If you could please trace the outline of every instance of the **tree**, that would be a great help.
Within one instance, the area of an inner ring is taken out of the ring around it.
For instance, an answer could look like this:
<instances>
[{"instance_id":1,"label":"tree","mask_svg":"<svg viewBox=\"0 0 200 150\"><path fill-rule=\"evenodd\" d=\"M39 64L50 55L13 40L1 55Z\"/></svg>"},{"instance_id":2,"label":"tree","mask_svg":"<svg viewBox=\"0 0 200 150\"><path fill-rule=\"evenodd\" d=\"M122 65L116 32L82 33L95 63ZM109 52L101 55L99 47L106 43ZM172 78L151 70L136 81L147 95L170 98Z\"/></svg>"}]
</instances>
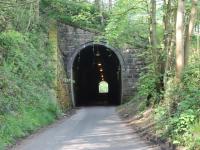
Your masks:
<instances>
[{"instance_id":1,"label":"tree","mask_svg":"<svg viewBox=\"0 0 200 150\"><path fill-rule=\"evenodd\" d=\"M101 8L101 0L95 0L94 2L95 4L95 6L99 12Z\"/></svg>"},{"instance_id":2,"label":"tree","mask_svg":"<svg viewBox=\"0 0 200 150\"><path fill-rule=\"evenodd\" d=\"M174 9L172 2L172 0L164 0L164 8L163 13L164 11L163 19L164 29L163 42L164 47L163 47L165 55L166 60L165 61L164 81L165 88L166 87L168 79L169 79L169 73L173 70L174 66L174 61L173 63L174 58L175 40L175 30L176 24L175 26L176 20L176 9Z\"/></svg>"},{"instance_id":3,"label":"tree","mask_svg":"<svg viewBox=\"0 0 200 150\"><path fill-rule=\"evenodd\" d=\"M109 8L111 11L112 7L112 0L109 0Z\"/></svg>"},{"instance_id":4,"label":"tree","mask_svg":"<svg viewBox=\"0 0 200 150\"><path fill-rule=\"evenodd\" d=\"M99 13L100 20L102 27L104 25L104 21L103 10L103 4L102 0L95 0L94 3L96 8Z\"/></svg>"},{"instance_id":5,"label":"tree","mask_svg":"<svg viewBox=\"0 0 200 150\"><path fill-rule=\"evenodd\" d=\"M156 23L157 25L156 20L156 0L151 0L151 32L150 30L151 34L151 45L155 54L157 51L157 37L156 32L157 28L156 30Z\"/></svg>"},{"instance_id":6,"label":"tree","mask_svg":"<svg viewBox=\"0 0 200 150\"><path fill-rule=\"evenodd\" d=\"M150 34L151 38L150 38L153 56L153 60L152 60L154 65L155 81L155 89L158 94L161 95L161 94L164 89L164 83L163 79L165 68L165 64L161 55L161 52L159 46L157 30L157 20L156 15L157 17L157 11L156 0L151 0L151 11L150 15L151 17L150 30L151 28ZM158 99L157 97L155 103L158 103L160 100L160 96ZM150 95L152 94L150 93L149 93Z\"/></svg>"},{"instance_id":7,"label":"tree","mask_svg":"<svg viewBox=\"0 0 200 150\"><path fill-rule=\"evenodd\" d=\"M39 14L40 9L39 11L40 7L40 0L36 0L35 9L35 18L37 23L39 20L40 12Z\"/></svg>"},{"instance_id":8,"label":"tree","mask_svg":"<svg viewBox=\"0 0 200 150\"><path fill-rule=\"evenodd\" d=\"M187 24L185 39L184 51L185 55L184 53L184 59L185 65L188 63L189 51L191 38L195 23L197 15L197 4L198 0L192 0L192 6L190 14L190 18L188 26Z\"/></svg>"},{"instance_id":9,"label":"tree","mask_svg":"<svg viewBox=\"0 0 200 150\"><path fill-rule=\"evenodd\" d=\"M150 41L151 48L152 50L153 60L155 60L155 72L158 72L159 71L157 63L158 63L158 52L157 45L158 47L157 43L158 45L157 36L157 29L156 14L156 0L151 0L149 13L150 17L149 23L150 29L149 27Z\"/></svg>"},{"instance_id":10,"label":"tree","mask_svg":"<svg viewBox=\"0 0 200 150\"><path fill-rule=\"evenodd\" d=\"M176 25L176 77L179 81L180 80L182 72L184 68L184 14L185 4L184 0L178 0L177 16Z\"/></svg>"}]
</instances>

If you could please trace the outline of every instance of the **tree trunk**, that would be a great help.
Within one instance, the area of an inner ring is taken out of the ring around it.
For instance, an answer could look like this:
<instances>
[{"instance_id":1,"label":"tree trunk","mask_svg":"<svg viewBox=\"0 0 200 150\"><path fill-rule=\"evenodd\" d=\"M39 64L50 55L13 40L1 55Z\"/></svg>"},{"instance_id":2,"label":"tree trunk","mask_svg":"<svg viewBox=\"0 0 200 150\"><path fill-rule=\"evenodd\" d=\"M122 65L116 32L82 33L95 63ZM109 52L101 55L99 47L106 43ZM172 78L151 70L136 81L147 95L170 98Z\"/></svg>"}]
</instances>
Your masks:
<instances>
[{"instance_id":1,"label":"tree trunk","mask_svg":"<svg viewBox=\"0 0 200 150\"><path fill-rule=\"evenodd\" d=\"M39 18L40 14L39 15L40 11L39 8L40 10L40 0L36 0L35 9L35 17L37 24L39 22Z\"/></svg>"},{"instance_id":2,"label":"tree trunk","mask_svg":"<svg viewBox=\"0 0 200 150\"><path fill-rule=\"evenodd\" d=\"M181 75L184 68L184 14L185 4L184 0L178 0L177 16L176 23L176 77L179 81L181 79Z\"/></svg>"},{"instance_id":3,"label":"tree trunk","mask_svg":"<svg viewBox=\"0 0 200 150\"><path fill-rule=\"evenodd\" d=\"M96 0L94 1L95 5L95 6L99 14L99 17L101 25L104 25L104 21L103 10L103 1L101 0Z\"/></svg>"},{"instance_id":4,"label":"tree trunk","mask_svg":"<svg viewBox=\"0 0 200 150\"><path fill-rule=\"evenodd\" d=\"M159 71L158 66L158 58L159 56L157 46L157 33L156 35L157 31L156 16L156 0L151 0L151 4L150 15L151 19L150 20L150 41L152 49L153 58L155 62L155 69L154 67L156 74Z\"/></svg>"},{"instance_id":5,"label":"tree trunk","mask_svg":"<svg viewBox=\"0 0 200 150\"><path fill-rule=\"evenodd\" d=\"M112 8L112 0L109 0L109 10L113 9Z\"/></svg>"},{"instance_id":6,"label":"tree trunk","mask_svg":"<svg viewBox=\"0 0 200 150\"><path fill-rule=\"evenodd\" d=\"M102 0L100 0L100 9L101 21L101 25L104 26L105 19L104 18L103 11L104 13L104 4Z\"/></svg>"},{"instance_id":7,"label":"tree trunk","mask_svg":"<svg viewBox=\"0 0 200 150\"><path fill-rule=\"evenodd\" d=\"M152 22L151 26L152 34L152 38L151 36L152 42L151 40L152 47L155 53L156 58L157 60L157 55L156 57L157 51L157 40L156 29L157 31L156 26L156 0L151 0L152 9L151 10L151 16L152 20L151 24Z\"/></svg>"},{"instance_id":8,"label":"tree trunk","mask_svg":"<svg viewBox=\"0 0 200 150\"><path fill-rule=\"evenodd\" d=\"M160 51L162 49L158 48L157 31L156 13L157 11L156 4L156 0L151 0L150 19L150 41L152 49L153 58L154 66L154 71L156 76L156 80L155 84L156 92L161 96L163 95L161 94L164 89L163 81L164 67L165 66L162 58L160 54L161 54ZM155 103L159 103L159 102L162 98L163 97L159 97L153 102ZM152 94L150 93L149 93L150 95Z\"/></svg>"},{"instance_id":9,"label":"tree trunk","mask_svg":"<svg viewBox=\"0 0 200 150\"><path fill-rule=\"evenodd\" d=\"M192 6L190 16L190 20L186 30L185 44L184 48L185 56L184 54L184 58L185 66L188 62L189 52L190 45L190 42L191 38L195 23L197 15L197 4L198 0L192 0Z\"/></svg>"},{"instance_id":10,"label":"tree trunk","mask_svg":"<svg viewBox=\"0 0 200 150\"><path fill-rule=\"evenodd\" d=\"M33 7L32 3L30 3L29 16L29 18L28 23L26 28L26 32L28 32L29 28L31 25L33 13Z\"/></svg>"},{"instance_id":11,"label":"tree trunk","mask_svg":"<svg viewBox=\"0 0 200 150\"><path fill-rule=\"evenodd\" d=\"M101 8L101 4L100 1L102 0L96 0L94 1L96 9L97 9L99 12Z\"/></svg>"},{"instance_id":12,"label":"tree trunk","mask_svg":"<svg viewBox=\"0 0 200 150\"><path fill-rule=\"evenodd\" d=\"M171 34L170 29L170 25L171 9L171 0L164 0L164 9L165 7L164 12L163 20L164 22L164 51L166 54L165 70L164 79L164 84L166 84L167 80L167 75L169 68L169 58L171 54L170 50L169 52L170 37L171 39L170 34Z\"/></svg>"},{"instance_id":13,"label":"tree trunk","mask_svg":"<svg viewBox=\"0 0 200 150\"><path fill-rule=\"evenodd\" d=\"M164 19L163 17L164 23L164 30L165 28L164 37L164 47L166 53L167 51L168 53L170 44L172 31L170 24L170 21L172 16L171 7L171 0L164 0L165 10Z\"/></svg>"}]
</instances>

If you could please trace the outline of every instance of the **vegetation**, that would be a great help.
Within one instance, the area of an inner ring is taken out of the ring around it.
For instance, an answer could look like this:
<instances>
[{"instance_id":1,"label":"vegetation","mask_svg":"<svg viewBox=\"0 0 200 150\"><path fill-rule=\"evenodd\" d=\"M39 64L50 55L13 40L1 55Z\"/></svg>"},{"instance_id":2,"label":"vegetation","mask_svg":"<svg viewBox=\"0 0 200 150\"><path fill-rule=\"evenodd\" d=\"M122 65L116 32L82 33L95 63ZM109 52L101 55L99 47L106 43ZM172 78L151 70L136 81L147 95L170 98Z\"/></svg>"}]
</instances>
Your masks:
<instances>
[{"instance_id":1,"label":"vegetation","mask_svg":"<svg viewBox=\"0 0 200 150\"><path fill-rule=\"evenodd\" d=\"M41 11L42 13L47 15L49 18L53 18L60 21L64 22L71 25L80 27L85 28L96 30L102 30L104 26L101 22L101 16L103 15L105 18L109 15L105 14L107 13L101 14L97 7L94 5L86 1L76 2L68 0L42 0L41 3L41 7L42 7Z\"/></svg>"},{"instance_id":2,"label":"vegetation","mask_svg":"<svg viewBox=\"0 0 200 150\"><path fill-rule=\"evenodd\" d=\"M1 88L0 99L0 119L1 123L0 128L0 144L2 148L6 144L12 143L15 138L27 135L30 132L37 128L49 123L53 121L55 117L59 115L60 110L56 101L56 97L55 93L52 89L54 85L53 86L53 81L55 77L54 67L52 65L52 56L53 52L51 49L50 44L48 47L48 40L45 34L42 34L42 32L31 33L24 35L16 31L10 30L1 33L0 37L1 51L3 55L2 63L0 67L0 84ZM34 45L36 43L39 45Z\"/></svg>"},{"instance_id":3,"label":"vegetation","mask_svg":"<svg viewBox=\"0 0 200 150\"><path fill-rule=\"evenodd\" d=\"M56 63L54 59L55 52L52 47L52 45L49 41L48 36L48 27L46 23L40 21L38 14L37 6L35 4L28 1L22 1L18 2L10 0L5 2L1 0L0 5L1 18L0 27L1 32L0 35L0 149L5 149L5 147L15 142L18 138L26 136L37 129L54 121L57 117L61 115L62 110L57 102L56 85L55 78L56 80Z\"/></svg>"},{"instance_id":4,"label":"vegetation","mask_svg":"<svg viewBox=\"0 0 200 150\"><path fill-rule=\"evenodd\" d=\"M185 146L188 149L200 149L200 134L199 130L200 124L199 120L200 112L200 92L199 87L200 63L198 39L199 33L194 35L194 27L199 28L199 15L200 5L199 1L193 0L189 1L177 0L179 1L169 0L160 1L152 0L148 1L132 0L126 1L118 0L113 10L108 24L105 31L106 35L110 42L120 45L128 44L136 48L143 48L143 50L138 56L144 59L146 63L144 67L144 71L141 75L138 84L138 93L128 105L131 107L130 103L134 103L140 105L139 111L144 111L150 107L153 108L154 113L153 115L156 126L156 133L163 138L168 138L172 140L174 144ZM127 105L123 106L127 108Z\"/></svg>"},{"instance_id":5,"label":"vegetation","mask_svg":"<svg viewBox=\"0 0 200 150\"><path fill-rule=\"evenodd\" d=\"M51 123L66 110L70 106L70 102L65 101L68 99L66 85L62 84L67 80L63 68L60 53L57 54L57 39L54 39L54 34L58 34L52 28L53 20L57 20L74 25L87 28L92 28L96 30L101 30L102 28L99 24L99 14L95 6L87 2L80 2L60 0L51 1L47 0L23 0L19 1L11 0L6 1L0 1L0 84L0 149L5 149L8 145L13 144L16 140L29 134L41 127Z\"/></svg>"}]
</instances>

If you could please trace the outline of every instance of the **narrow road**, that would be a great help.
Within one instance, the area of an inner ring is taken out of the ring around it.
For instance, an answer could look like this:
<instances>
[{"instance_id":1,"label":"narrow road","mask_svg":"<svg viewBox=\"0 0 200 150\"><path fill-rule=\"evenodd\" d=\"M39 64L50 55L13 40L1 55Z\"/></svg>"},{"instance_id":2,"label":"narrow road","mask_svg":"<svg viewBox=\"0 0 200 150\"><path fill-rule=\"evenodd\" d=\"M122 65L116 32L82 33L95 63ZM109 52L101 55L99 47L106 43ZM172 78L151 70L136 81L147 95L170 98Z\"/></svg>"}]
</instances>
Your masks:
<instances>
[{"instance_id":1,"label":"narrow road","mask_svg":"<svg viewBox=\"0 0 200 150\"><path fill-rule=\"evenodd\" d=\"M148 144L144 141L140 139L133 129L129 127L122 121L120 119L115 111L115 107L89 107L83 108L77 110L76 114L69 118L64 119L61 121L46 129L40 133L34 135L21 142L19 145L15 146L12 150L158 150L158 148L154 146Z\"/></svg>"}]
</instances>

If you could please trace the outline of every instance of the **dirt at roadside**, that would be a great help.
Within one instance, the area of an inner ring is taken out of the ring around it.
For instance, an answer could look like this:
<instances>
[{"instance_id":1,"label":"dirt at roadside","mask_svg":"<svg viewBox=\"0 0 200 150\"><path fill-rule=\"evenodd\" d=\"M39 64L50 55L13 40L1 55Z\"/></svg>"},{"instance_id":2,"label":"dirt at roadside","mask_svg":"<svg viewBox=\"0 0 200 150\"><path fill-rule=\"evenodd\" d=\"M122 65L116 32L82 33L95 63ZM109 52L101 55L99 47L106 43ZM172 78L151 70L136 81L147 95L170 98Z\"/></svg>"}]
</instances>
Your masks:
<instances>
[{"instance_id":1,"label":"dirt at roadside","mask_svg":"<svg viewBox=\"0 0 200 150\"><path fill-rule=\"evenodd\" d=\"M160 146L162 150L183 150L182 148L178 148L168 140L160 137L156 133L156 125L153 118L153 110L152 108L148 108L148 109L141 113L138 112L140 112L138 107L139 107L138 103L136 102L131 102L119 107L117 110L121 118L127 122L129 126L133 127L142 138L144 139Z\"/></svg>"}]
</instances>

